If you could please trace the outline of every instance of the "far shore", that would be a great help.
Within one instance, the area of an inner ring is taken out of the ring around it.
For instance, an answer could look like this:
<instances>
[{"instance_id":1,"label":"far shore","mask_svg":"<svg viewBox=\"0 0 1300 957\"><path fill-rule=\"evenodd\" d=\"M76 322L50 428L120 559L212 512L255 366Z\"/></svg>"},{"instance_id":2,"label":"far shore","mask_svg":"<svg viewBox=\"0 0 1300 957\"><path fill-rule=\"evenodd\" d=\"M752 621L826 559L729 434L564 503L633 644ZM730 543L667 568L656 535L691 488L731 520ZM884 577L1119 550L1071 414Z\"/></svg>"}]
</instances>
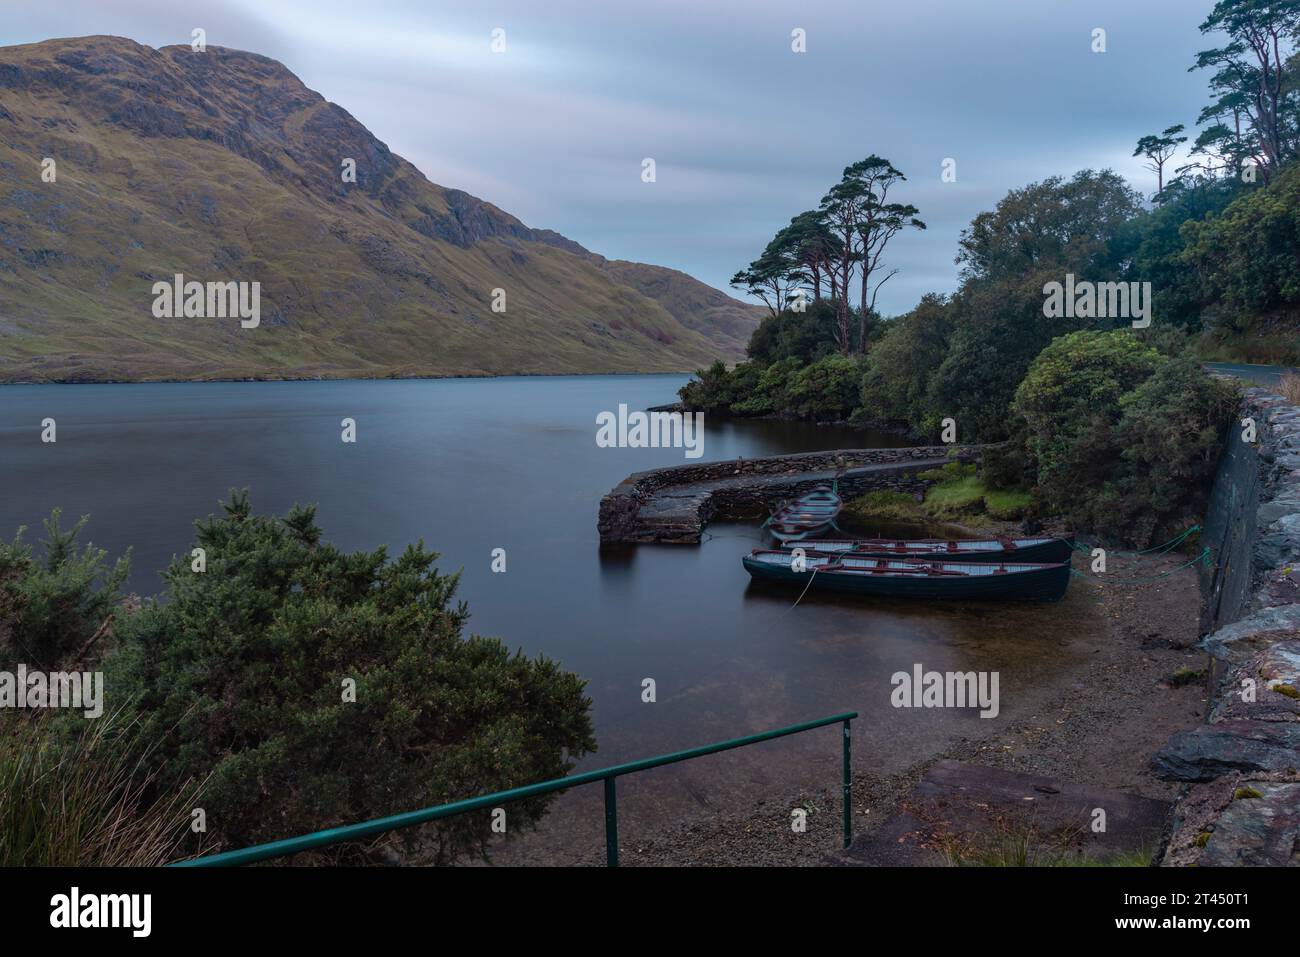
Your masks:
<instances>
[{"instance_id":1,"label":"far shore","mask_svg":"<svg viewBox=\"0 0 1300 957\"><path fill-rule=\"evenodd\" d=\"M535 372L417 374L403 375L390 374L369 376L348 374L305 376L262 376L240 377L116 379L106 378L50 379L34 380L28 379L0 380L0 387L20 385L92 385L115 384L127 385L158 384L196 384L264 382L349 382L469 379L538 378L555 378L617 376L692 376L695 370L683 371L649 371Z\"/></svg>"}]
</instances>

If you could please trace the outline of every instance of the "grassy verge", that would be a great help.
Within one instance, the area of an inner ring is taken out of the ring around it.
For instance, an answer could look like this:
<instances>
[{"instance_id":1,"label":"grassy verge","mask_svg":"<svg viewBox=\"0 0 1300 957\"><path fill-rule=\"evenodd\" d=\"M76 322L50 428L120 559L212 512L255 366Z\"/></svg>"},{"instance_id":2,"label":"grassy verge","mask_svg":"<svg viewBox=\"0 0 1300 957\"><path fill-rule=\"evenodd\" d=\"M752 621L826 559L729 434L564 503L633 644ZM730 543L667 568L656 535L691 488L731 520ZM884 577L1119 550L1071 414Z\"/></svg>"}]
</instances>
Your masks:
<instances>
[{"instance_id":1,"label":"grassy verge","mask_svg":"<svg viewBox=\"0 0 1300 957\"><path fill-rule=\"evenodd\" d=\"M859 517L895 521L924 521L928 517L914 496L892 490L877 490L851 500L845 504L845 511Z\"/></svg>"},{"instance_id":2,"label":"grassy verge","mask_svg":"<svg viewBox=\"0 0 1300 957\"><path fill-rule=\"evenodd\" d=\"M973 523L1016 520L1023 517L1032 497L1024 490L990 490L978 476L976 465L951 462L941 468L918 473L917 478L933 482L921 503L914 496L893 490L880 490L868 493L846 503L846 512L857 517L878 520L923 522L960 520Z\"/></svg>"}]
</instances>

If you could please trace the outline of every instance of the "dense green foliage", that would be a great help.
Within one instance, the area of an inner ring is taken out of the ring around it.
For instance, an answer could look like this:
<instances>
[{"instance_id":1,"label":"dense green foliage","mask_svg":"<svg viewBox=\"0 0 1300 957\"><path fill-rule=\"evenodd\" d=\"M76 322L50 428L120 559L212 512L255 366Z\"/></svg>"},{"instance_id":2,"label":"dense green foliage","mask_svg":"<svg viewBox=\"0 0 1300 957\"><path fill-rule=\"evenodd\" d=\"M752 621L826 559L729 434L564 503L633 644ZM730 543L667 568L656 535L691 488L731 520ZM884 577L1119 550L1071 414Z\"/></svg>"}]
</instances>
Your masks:
<instances>
[{"instance_id":1,"label":"dense green foliage","mask_svg":"<svg viewBox=\"0 0 1300 957\"><path fill-rule=\"evenodd\" d=\"M435 554L417 543L390 562L385 549L347 554L324 542L311 508L296 508L282 519L253 516L246 493L234 493L222 516L197 523L197 542L206 563L196 568L189 551L165 570L166 592L137 610L123 609L118 589L127 574L125 558L110 566L101 550L76 545L86 519L64 532L57 511L48 522L41 561L20 540L0 545L0 649L6 671L21 662L36 670L92 666L105 672L104 716L87 720L79 710L0 716L0 784L10 799L0 796L0 861L31 864L153 864L198 847L188 827L190 810L200 805L207 814L203 848L244 846L565 775L575 759L595 748L583 682L545 658L529 658L494 639L461 635L468 611L454 599L458 576L438 573ZM436 862L484 852L490 831L485 816L468 815L401 836ZM511 804L507 833L518 834L544 815L550 797Z\"/></svg>"},{"instance_id":2,"label":"dense green foliage","mask_svg":"<svg viewBox=\"0 0 1300 957\"><path fill-rule=\"evenodd\" d=\"M942 416L940 407L934 403L930 389L930 377L947 356L951 331L951 317L946 298L928 294L911 312L889 323L880 341L871 352L861 386L860 405L863 415L877 422L906 424L915 433L925 435L937 433Z\"/></svg>"},{"instance_id":3,"label":"dense green foliage","mask_svg":"<svg viewBox=\"0 0 1300 957\"><path fill-rule=\"evenodd\" d=\"M1219 332L1251 337L1274 335L1281 336L1270 357L1285 362L1300 362L1300 329L1295 321L1300 300L1300 165L1284 169L1267 188L1246 192L1215 216L1186 223L1184 262L1192 267L1204 287L1215 290L1215 316Z\"/></svg>"},{"instance_id":4,"label":"dense green foliage","mask_svg":"<svg viewBox=\"0 0 1300 957\"><path fill-rule=\"evenodd\" d=\"M1152 205L1109 169L1051 178L1012 191L963 230L959 241L960 287L950 296L927 295L908 314L883 322L870 312L864 277L888 278L862 258L861 336L848 348L844 318L852 290L837 270L854 259L854 231L843 224L872 206L856 205L866 168L899 180L901 175L878 156L848 169L817 211L800 214L773 242L763 266L781 283L772 314L750 341L749 361L729 371L720 364L681 391L686 405L729 414L848 418L861 424L903 428L921 443L938 441L944 420L956 422L957 441L1001 443L985 452L981 476L948 477L943 494L959 503L975 494L977 481L1007 514L1031 490L1033 511L1065 516L1083 530L1137 543L1194 518L1219 453L1234 401L1231 390L1207 377L1194 357L1294 363L1300 354L1300 0L1218 0L1200 27L1217 45L1199 53L1192 68L1205 71L1211 100L1198 117L1194 136L1179 122L1139 139L1135 151L1155 176ZM1143 296L1143 309L1049 308L1049 292L1094 287ZM845 379L855 370L833 354L860 354L858 402L849 401ZM820 309L803 313L783 306L810 297ZM829 282L829 305L822 300L823 280Z\"/></svg>"},{"instance_id":5,"label":"dense green foliage","mask_svg":"<svg viewBox=\"0 0 1300 957\"><path fill-rule=\"evenodd\" d=\"M281 520L252 515L246 494L233 494L223 516L197 523L197 546L206 550L206 571L195 572L187 555L165 570L167 599L149 604L121 624L118 651L109 661L108 691L116 700L132 700L146 740L163 742L148 760L162 787L173 788L189 775L203 778L209 828L223 844L236 846L301 833L561 776L573 766L570 759L595 749L582 681L545 658L530 659L494 639L461 636L467 609L453 601L458 575L441 575L434 566L437 555L417 543L390 562L384 548L349 555L323 542L311 508L296 508ZM438 861L485 850L487 818L470 815L427 828L425 847ZM548 798L512 804L509 829L516 833L543 815Z\"/></svg>"},{"instance_id":6,"label":"dense green foliage","mask_svg":"<svg viewBox=\"0 0 1300 957\"><path fill-rule=\"evenodd\" d=\"M1037 358L1016 393L1012 409L1023 463L1022 480L1032 475L1036 496L1048 511L1112 539L1149 544L1154 534L1190 525L1198 514L1237 402L1234 388L1207 376L1189 356L1168 357L1138 342L1129 333L1084 331L1058 338Z\"/></svg>"},{"instance_id":7,"label":"dense green foliage","mask_svg":"<svg viewBox=\"0 0 1300 957\"><path fill-rule=\"evenodd\" d=\"M836 316L834 307L826 299L808 305L803 313L787 310L764 318L751 336L747 349L749 361L763 367L784 359L796 359L802 362L813 362L838 352L835 341Z\"/></svg>"},{"instance_id":8,"label":"dense green foliage","mask_svg":"<svg viewBox=\"0 0 1300 957\"><path fill-rule=\"evenodd\" d=\"M847 419L858 406L863 365L862 358L836 354L804 364L795 358L782 359L764 367L756 363L742 363L729 372L721 362L698 373L697 377L680 390L682 401L689 408L711 413L745 416L779 416L803 418L821 422L834 422Z\"/></svg>"},{"instance_id":9,"label":"dense green foliage","mask_svg":"<svg viewBox=\"0 0 1300 957\"><path fill-rule=\"evenodd\" d=\"M153 866L175 858L188 829L189 809L196 804L197 784L187 780L165 796L150 796L152 780L138 756L150 748L136 737L138 726L118 708L87 722L80 712L64 713L5 709L0 714L0 866ZM112 619L120 614L118 590L129 572L128 556L109 564L105 551L77 543L88 519L84 517L64 531L57 508L45 522L44 554L38 560L20 528L11 544L0 541L0 670L13 673L21 663L32 671L95 670L110 644L106 637Z\"/></svg>"},{"instance_id":10,"label":"dense green foliage","mask_svg":"<svg viewBox=\"0 0 1300 957\"><path fill-rule=\"evenodd\" d=\"M70 529L61 529L61 513L57 508L45 522L44 559L38 561L22 540L24 529L20 529L11 543L0 542L0 668L11 670L18 661L38 670L56 670L87 645L110 616L119 598L118 590L129 574L129 553L109 566L106 552L88 545L79 550L76 542L89 517L83 517Z\"/></svg>"}]
</instances>

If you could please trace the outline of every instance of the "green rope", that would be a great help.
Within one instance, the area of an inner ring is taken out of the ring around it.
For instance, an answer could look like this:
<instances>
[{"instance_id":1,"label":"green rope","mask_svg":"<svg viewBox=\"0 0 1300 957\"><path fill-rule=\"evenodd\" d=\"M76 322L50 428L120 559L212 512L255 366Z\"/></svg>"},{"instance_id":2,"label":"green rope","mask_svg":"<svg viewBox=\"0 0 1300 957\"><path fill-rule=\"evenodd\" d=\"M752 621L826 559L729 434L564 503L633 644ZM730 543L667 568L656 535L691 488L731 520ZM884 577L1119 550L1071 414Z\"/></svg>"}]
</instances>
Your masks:
<instances>
[{"instance_id":1,"label":"green rope","mask_svg":"<svg viewBox=\"0 0 1300 957\"><path fill-rule=\"evenodd\" d=\"M1162 554L1175 548L1193 534L1203 528L1198 524L1194 524L1173 539L1161 545L1140 551L1114 550L1114 554L1123 555L1135 555L1139 556L1148 555L1154 556ZM1076 550L1087 554L1091 554L1091 548L1074 540L1073 546Z\"/></svg>"},{"instance_id":2,"label":"green rope","mask_svg":"<svg viewBox=\"0 0 1300 957\"><path fill-rule=\"evenodd\" d=\"M1125 579L1117 579L1102 575L1087 574L1072 568L1070 573L1076 577L1093 580L1110 584L1126 586L1148 584L1166 578L1179 571L1202 563L1209 564L1211 552L1210 547L1205 547L1197 557L1183 564L1156 575L1139 578Z\"/></svg>"}]
</instances>

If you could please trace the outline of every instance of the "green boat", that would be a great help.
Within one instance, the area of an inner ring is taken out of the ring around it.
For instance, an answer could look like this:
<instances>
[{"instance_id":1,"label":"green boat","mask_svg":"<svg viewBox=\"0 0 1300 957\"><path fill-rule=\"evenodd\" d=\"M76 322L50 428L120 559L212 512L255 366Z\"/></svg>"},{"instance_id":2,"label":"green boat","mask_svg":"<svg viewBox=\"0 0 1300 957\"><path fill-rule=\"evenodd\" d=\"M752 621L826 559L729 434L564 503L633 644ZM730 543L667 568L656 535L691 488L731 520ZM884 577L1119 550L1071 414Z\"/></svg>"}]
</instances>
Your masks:
<instances>
[{"instance_id":1,"label":"green boat","mask_svg":"<svg viewBox=\"0 0 1300 957\"><path fill-rule=\"evenodd\" d=\"M909 597L933 599L1004 599L1054 602L1065 595L1072 571L1068 563L981 563L961 561L923 561L860 557L851 554L794 556L790 551L755 549L741 561L753 580L820 590L889 597Z\"/></svg>"}]
</instances>

